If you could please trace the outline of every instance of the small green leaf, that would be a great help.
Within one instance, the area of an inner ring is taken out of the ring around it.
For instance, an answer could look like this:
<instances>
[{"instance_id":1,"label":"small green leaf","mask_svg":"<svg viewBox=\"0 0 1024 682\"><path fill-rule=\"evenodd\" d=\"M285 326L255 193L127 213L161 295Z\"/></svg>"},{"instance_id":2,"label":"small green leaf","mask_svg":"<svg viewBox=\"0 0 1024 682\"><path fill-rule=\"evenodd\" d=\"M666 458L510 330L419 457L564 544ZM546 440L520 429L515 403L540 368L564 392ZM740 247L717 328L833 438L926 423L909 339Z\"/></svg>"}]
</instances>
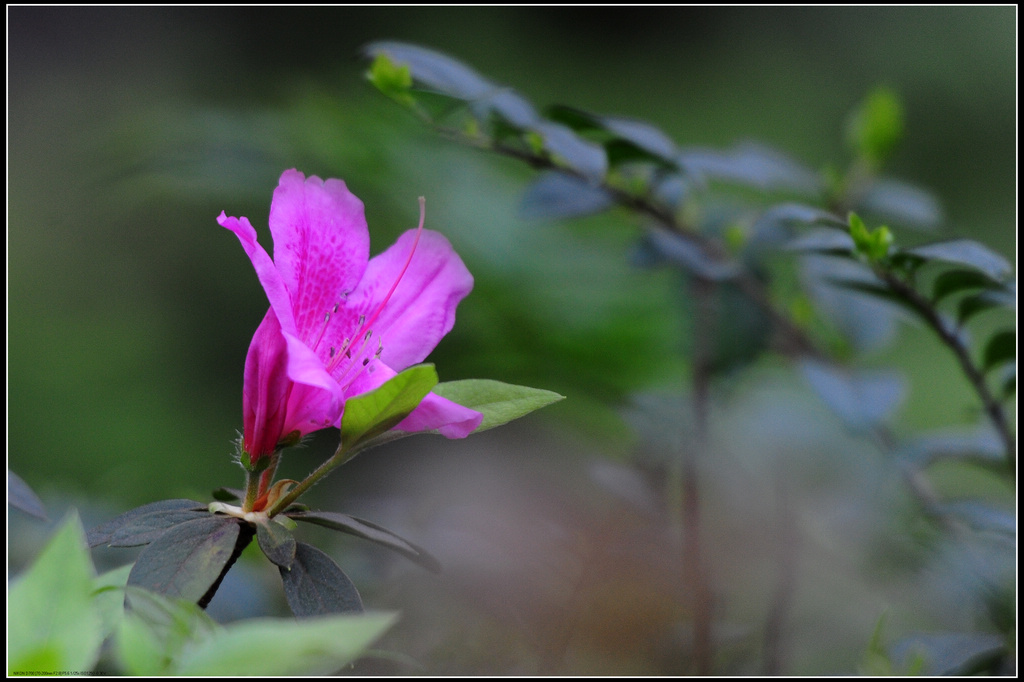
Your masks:
<instances>
[{"instance_id":1,"label":"small green leaf","mask_svg":"<svg viewBox=\"0 0 1024 682\"><path fill-rule=\"evenodd\" d=\"M101 642L101 619L93 603L94 571L77 514L72 510L30 568L10 584L8 596L8 673L36 671L89 671L98 658Z\"/></svg>"},{"instance_id":2,"label":"small green leaf","mask_svg":"<svg viewBox=\"0 0 1024 682\"><path fill-rule=\"evenodd\" d=\"M234 551L240 529L238 519L227 517L207 516L177 525L165 532L141 552L129 576L128 585L140 587L164 596L198 602L220 577Z\"/></svg>"},{"instance_id":3,"label":"small green leaf","mask_svg":"<svg viewBox=\"0 0 1024 682\"><path fill-rule=\"evenodd\" d=\"M355 586L348 577L330 557L318 549L307 544L299 542L296 546L295 558L290 569L279 567L288 604L294 614L300 618L344 613L359 612L363 610L361 599Z\"/></svg>"},{"instance_id":4,"label":"small green leaf","mask_svg":"<svg viewBox=\"0 0 1024 682\"><path fill-rule=\"evenodd\" d=\"M984 353L983 368L986 372L996 366L1004 362L1011 360L1015 360L1017 351L1015 331L1008 329L999 332L992 336L986 345Z\"/></svg>"},{"instance_id":5,"label":"small green leaf","mask_svg":"<svg viewBox=\"0 0 1024 682\"><path fill-rule=\"evenodd\" d=\"M341 426L341 441L348 448L391 429L411 413L438 382L438 377L433 365L423 364L411 367L399 373L374 390L346 401Z\"/></svg>"},{"instance_id":6,"label":"small green leaf","mask_svg":"<svg viewBox=\"0 0 1024 682\"><path fill-rule=\"evenodd\" d=\"M614 205L614 201L610 194L600 187L595 186L580 178L556 172L542 174L527 190L521 205L521 215L527 219L560 219L577 217L598 213Z\"/></svg>"},{"instance_id":7,"label":"small green leaf","mask_svg":"<svg viewBox=\"0 0 1024 682\"><path fill-rule=\"evenodd\" d=\"M902 671L910 672L915 660L923 662L916 674L935 676L999 675L1000 662L1008 655L1005 639L998 634L975 632L971 633L921 633L912 635L901 640L892 646L893 658L902 662Z\"/></svg>"},{"instance_id":8,"label":"small green leaf","mask_svg":"<svg viewBox=\"0 0 1024 682\"><path fill-rule=\"evenodd\" d=\"M1006 510L998 509L978 501L958 501L945 504L940 507L940 512L954 516L976 530L1001 533L1012 537L1016 536L1017 524L1016 517L1012 510Z\"/></svg>"},{"instance_id":9,"label":"small green leaf","mask_svg":"<svg viewBox=\"0 0 1024 682\"><path fill-rule=\"evenodd\" d=\"M821 179L816 174L797 161L779 151L760 144L744 143L724 152L710 149L685 149L676 156L677 165L686 172L701 178L739 184L763 191L795 192L807 196L818 196L822 189Z\"/></svg>"},{"instance_id":10,"label":"small green leaf","mask_svg":"<svg viewBox=\"0 0 1024 682\"><path fill-rule=\"evenodd\" d=\"M415 104L415 99L409 92L412 86L412 78L409 67L404 65L396 65L386 54L382 53L376 56L367 75L371 83L381 92L404 106L411 107Z\"/></svg>"},{"instance_id":11,"label":"small green leaf","mask_svg":"<svg viewBox=\"0 0 1024 682\"><path fill-rule=\"evenodd\" d=\"M906 250L905 252L927 260L936 260L969 266L982 272L994 281L1002 282L1008 279L1012 274L1013 269L1009 262L1001 255L996 253L984 245L972 240L960 239L943 242L938 242Z\"/></svg>"},{"instance_id":12,"label":"small green leaf","mask_svg":"<svg viewBox=\"0 0 1024 682\"><path fill-rule=\"evenodd\" d=\"M337 615L296 622L290 619L257 619L229 625L184 652L174 668L174 674L184 676L261 677L327 675L336 672L359 656L397 620L397 615L386 613L368 613L356 615Z\"/></svg>"},{"instance_id":13,"label":"small green leaf","mask_svg":"<svg viewBox=\"0 0 1024 682\"><path fill-rule=\"evenodd\" d=\"M808 231L786 244L785 250L809 253L817 253L838 256L849 256L853 254L855 245L849 233L835 229L825 228L820 228Z\"/></svg>"},{"instance_id":14,"label":"small green leaf","mask_svg":"<svg viewBox=\"0 0 1024 682\"><path fill-rule=\"evenodd\" d=\"M271 562L285 569L290 568L295 558L296 542L289 530L274 520L269 519L264 523L258 523L256 527L258 544L261 550Z\"/></svg>"},{"instance_id":15,"label":"small green leaf","mask_svg":"<svg viewBox=\"0 0 1024 682\"><path fill-rule=\"evenodd\" d=\"M482 413L485 417L475 433L502 425L562 399L565 397L546 390L508 384L492 380L478 379L439 383L434 390L435 394Z\"/></svg>"},{"instance_id":16,"label":"small green leaf","mask_svg":"<svg viewBox=\"0 0 1024 682\"><path fill-rule=\"evenodd\" d=\"M935 228L942 221L942 211L936 199L929 193L917 187L893 180L879 180L871 185L859 198L855 207L859 211L871 216L877 220L911 228L926 230Z\"/></svg>"},{"instance_id":17,"label":"small green leaf","mask_svg":"<svg viewBox=\"0 0 1024 682\"><path fill-rule=\"evenodd\" d=\"M887 88L880 87L872 91L851 115L847 128L847 139L854 152L870 163L873 167L878 167L886 160L902 139L904 130L904 117L902 105L898 96L895 92Z\"/></svg>"},{"instance_id":18,"label":"small green leaf","mask_svg":"<svg viewBox=\"0 0 1024 682\"><path fill-rule=\"evenodd\" d=\"M39 498L23 479L8 468L8 504L24 512L43 520L47 519L45 508Z\"/></svg>"},{"instance_id":19,"label":"small green leaf","mask_svg":"<svg viewBox=\"0 0 1024 682\"><path fill-rule=\"evenodd\" d=\"M436 573L440 573L440 563L425 550L391 531L368 521L339 513L316 511L297 514L289 514L290 518L311 523L366 539L391 549L429 570Z\"/></svg>"},{"instance_id":20,"label":"small green leaf","mask_svg":"<svg viewBox=\"0 0 1024 682\"><path fill-rule=\"evenodd\" d=\"M1005 464L1005 448L998 433L993 427L987 425L971 431L961 429L928 433L917 436L899 448L898 457L900 461L912 465L916 468L923 468L940 459L959 459L999 465Z\"/></svg>"},{"instance_id":21,"label":"small green leaf","mask_svg":"<svg viewBox=\"0 0 1024 682\"><path fill-rule=\"evenodd\" d=\"M416 82L450 96L457 97L468 101L479 98L487 94L494 86L472 69L461 62L439 52L411 44L387 41L373 43L364 48L365 53L377 59L384 54L393 66L407 69L411 76Z\"/></svg>"},{"instance_id":22,"label":"small green leaf","mask_svg":"<svg viewBox=\"0 0 1024 682\"><path fill-rule=\"evenodd\" d=\"M125 586L133 564L127 564L121 567L107 572L97 577L94 583L94 605L101 622L101 638L106 638L116 631L122 619L124 612L124 600Z\"/></svg>"},{"instance_id":23,"label":"small green leaf","mask_svg":"<svg viewBox=\"0 0 1024 682\"><path fill-rule=\"evenodd\" d=\"M170 499L144 505L128 511L103 524L90 530L87 535L89 546L94 547L109 543L115 531L139 517L149 513L163 511L206 510L207 505L193 500L181 499Z\"/></svg>"}]
</instances>

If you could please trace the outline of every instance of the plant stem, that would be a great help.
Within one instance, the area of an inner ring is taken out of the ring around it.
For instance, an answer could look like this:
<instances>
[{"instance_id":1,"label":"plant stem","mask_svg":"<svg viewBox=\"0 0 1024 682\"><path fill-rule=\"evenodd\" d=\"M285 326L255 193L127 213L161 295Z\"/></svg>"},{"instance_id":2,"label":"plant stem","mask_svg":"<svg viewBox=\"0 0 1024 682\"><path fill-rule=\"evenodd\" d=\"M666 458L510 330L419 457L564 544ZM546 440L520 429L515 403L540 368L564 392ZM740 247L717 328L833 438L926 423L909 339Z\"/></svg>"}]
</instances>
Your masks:
<instances>
[{"instance_id":1,"label":"plant stem","mask_svg":"<svg viewBox=\"0 0 1024 682\"><path fill-rule=\"evenodd\" d=\"M273 517L285 509L302 494L334 469L350 459L359 452L359 448L351 449L341 442L338 448L334 454L285 495L278 499L271 508L265 510L268 516Z\"/></svg>"},{"instance_id":2,"label":"plant stem","mask_svg":"<svg viewBox=\"0 0 1024 682\"><path fill-rule=\"evenodd\" d=\"M967 347L955 331L948 326L930 302L912 287L891 272L876 267L876 273L889 287L893 292L909 304L937 334L942 342L952 350L968 380L981 400L986 413L996 429L1005 448L1006 463L1009 469L1011 481L1015 478L1016 463L1015 458L1016 445L1001 404L989 390L982 371L974 362Z\"/></svg>"}]
</instances>

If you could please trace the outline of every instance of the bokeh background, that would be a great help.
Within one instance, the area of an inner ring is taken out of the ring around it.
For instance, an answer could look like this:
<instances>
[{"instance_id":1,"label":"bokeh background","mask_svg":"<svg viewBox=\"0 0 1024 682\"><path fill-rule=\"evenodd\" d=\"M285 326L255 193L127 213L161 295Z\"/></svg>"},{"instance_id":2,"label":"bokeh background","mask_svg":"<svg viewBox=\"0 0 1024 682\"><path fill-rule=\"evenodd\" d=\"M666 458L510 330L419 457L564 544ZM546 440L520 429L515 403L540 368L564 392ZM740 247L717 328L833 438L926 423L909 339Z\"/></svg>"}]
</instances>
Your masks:
<instances>
[{"instance_id":1,"label":"bokeh background","mask_svg":"<svg viewBox=\"0 0 1024 682\"><path fill-rule=\"evenodd\" d=\"M403 655L362 662L356 671L391 673L670 673L687 671L690 620L665 503L666 464L688 441L684 306L672 274L629 265L638 223L623 213L560 224L524 220L518 210L530 169L444 142L366 84L359 48L374 39L403 39L447 52L541 105L557 103L650 120L683 145L722 147L750 138L784 149L813 168L844 167L844 118L871 87L887 84L905 100L908 135L887 171L935 191L946 215L938 236L968 235L1016 260L1016 8L719 9L715 8L8 8L8 462L45 500L54 518L76 505L88 523L166 496L208 499L211 489L243 480L230 455L240 422L242 367L249 341L268 304L236 239L214 222L222 209L265 227L272 190L284 168L344 180L365 203L375 253L417 221L417 195L427 197L427 227L445 232L476 277L476 290L460 307L455 329L432 356L443 380L482 376L559 391L567 400L510 426L459 443L423 436L366 454L314 490L313 505L370 518L432 550L447 568L437 577L359 542L338 542L332 553L360 587L368 607L402 610L403 620L380 646ZM913 633L992 630L978 591L1007 569L1005 548L992 541L954 542L921 519L893 464L869 442L849 434L782 362L768 358L715 385L709 452L701 454L703 498L716 627L716 670L726 673L762 672L769 657L787 674L855 672L880 615L893 642ZM861 361L868 366L898 367L910 381L896 429L902 435L976 421L979 409L953 361L924 330L904 326L892 344ZM234 571L210 609L222 619L283 613L276 571L252 557ZM1015 491L990 473L958 470L934 472L935 484L950 496L980 495L1013 511ZM46 526L14 514L9 525L10 566L17 571L45 539ZM330 432L288 457L285 472L299 479L334 447ZM110 567L133 558L123 550L96 555Z\"/></svg>"}]
</instances>

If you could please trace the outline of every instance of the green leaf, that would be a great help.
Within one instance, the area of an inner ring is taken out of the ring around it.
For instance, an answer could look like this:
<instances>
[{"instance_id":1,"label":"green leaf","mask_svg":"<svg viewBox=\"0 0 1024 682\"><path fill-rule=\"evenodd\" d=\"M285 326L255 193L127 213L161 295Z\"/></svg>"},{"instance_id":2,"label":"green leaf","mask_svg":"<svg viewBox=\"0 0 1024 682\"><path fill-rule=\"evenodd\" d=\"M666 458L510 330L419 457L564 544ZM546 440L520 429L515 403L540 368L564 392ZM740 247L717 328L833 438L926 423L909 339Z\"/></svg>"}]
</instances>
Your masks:
<instances>
[{"instance_id":1,"label":"green leaf","mask_svg":"<svg viewBox=\"0 0 1024 682\"><path fill-rule=\"evenodd\" d=\"M823 400L852 430L866 430L882 423L902 402L905 392L905 381L897 373L884 371L860 372L845 371L815 360L804 360L800 366L803 376Z\"/></svg>"},{"instance_id":2,"label":"green leaf","mask_svg":"<svg viewBox=\"0 0 1024 682\"><path fill-rule=\"evenodd\" d=\"M1006 329L997 333L991 337L985 347L983 363L983 371L987 371L1000 364L1011 360L1015 360L1017 351L1016 340L1016 335L1014 330Z\"/></svg>"},{"instance_id":3,"label":"green leaf","mask_svg":"<svg viewBox=\"0 0 1024 682\"><path fill-rule=\"evenodd\" d=\"M8 504L24 512L43 520L47 519L45 508L39 498L23 479L8 468Z\"/></svg>"},{"instance_id":4,"label":"green leaf","mask_svg":"<svg viewBox=\"0 0 1024 682\"><path fill-rule=\"evenodd\" d=\"M261 550L271 562L285 569L290 568L295 558L296 542L290 531L275 520L269 519L265 522L258 523L256 527L258 544Z\"/></svg>"},{"instance_id":5,"label":"green leaf","mask_svg":"<svg viewBox=\"0 0 1024 682\"><path fill-rule=\"evenodd\" d=\"M851 115L847 128L847 139L854 152L876 167L881 165L889 156L902 139L904 128L904 116L901 102L895 92L887 88L880 87L872 91Z\"/></svg>"},{"instance_id":6,"label":"green leaf","mask_svg":"<svg viewBox=\"0 0 1024 682\"><path fill-rule=\"evenodd\" d=\"M898 452L898 459L917 468L923 468L940 459L960 459L998 465L1005 465L1005 448L998 433L993 427L987 425L971 431L962 430L942 431L919 435L901 446Z\"/></svg>"},{"instance_id":7,"label":"green leaf","mask_svg":"<svg viewBox=\"0 0 1024 682\"><path fill-rule=\"evenodd\" d=\"M625 118L611 117L600 117L599 122L604 128L617 137L660 159L675 165L675 158L677 151L675 143L657 127L645 121Z\"/></svg>"},{"instance_id":8,"label":"green leaf","mask_svg":"<svg viewBox=\"0 0 1024 682\"><path fill-rule=\"evenodd\" d=\"M357 589L348 577L330 557L318 549L307 544L299 542L296 546L295 558L290 569L279 567L288 604L294 614L300 618L343 613L360 612L364 609Z\"/></svg>"},{"instance_id":9,"label":"green leaf","mask_svg":"<svg viewBox=\"0 0 1024 682\"><path fill-rule=\"evenodd\" d=\"M893 180L879 180L873 184L859 197L855 209L880 221L918 229L933 229L942 221L942 212L937 200L929 193L917 187Z\"/></svg>"},{"instance_id":10,"label":"green leaf","mask_svg":"<svg viewBox=\"0 0 1024 682\"><path fill-rule=\"evenodd\" d=\"M123 526L132 522L139 517L153 512L166 511L199 510L206 511L207 505L192 500L182 499L170 499L144 505L128 511L103 524L90 530L87 535L89 546L94 547L104 544L108 544L111 540L114 532Z\"/></svg>"},{"instance_id":11,"label":"green leaf","mask_svg":"<svg viewBox=\"0 0 1024 682\"><path fill-rule=\"evenodd\" d=\"M381 92L404 106L411 107L415 105L415 97L409 92L412 86L412 79L409 66L397 65L389 59L387 55L382 53L377 55L373 62L367 75L371 83Z\"/></svg>"},{"instance_id":12,"label":"green leaf","mask_svg":"<svg viewBox=\"0 0 1024 682\"><path fill-rule=\"evenodd\" d=\"M849 233L840 230L827 228L819 228L806 232L785 245L785 250L808 253L816 253L839 256L851 256L855 248L855 244Z\"/></svg>"},{"instance_id":13,"label":"green leaf","mask_svg":"<svg viewBox=\"0 0 1024 682\"><path fill-rule=\"evenodd\" d=\"M368 521L339 513L315 511L288 515L291 519L308 522L363 538L384 546L397 552L430 571L437 573L441 571L439 562L425 550L391 531Z\"/></svg>"},{"instance_id":14,"label":"green leaf","mask_svg":"<svg viewBox=\"0 0 1024 682\"><path fill-rule=\"evenodd\" d=\"M209 516L209 511L205 510L174 510L156 511L134 517L110 534L109 547L128 547L149 544L170 528L185 522Z\"/></svg>"},{"instance_id":15,"label":"green leaf","mask_svg":"<svg viewBox=\"0 0 1024 682\"><path fill-rule=\"evenodd\" d=\"M943 242L938 242L906 250L905 253L929 260L936 260L969 266L980 271L993 280L1000 282L1007 280L1012 274L1013 269L1009 262L1001 255L996 253L985 246L973 240L960 239Z\"/></svg>"},{"instance_id":16,"label":"green leaf","mask_svg":"<svg viewBox=\"0 0 1024 682\"><path fill-rule=\"evenodd\" d=\"M1003 307L1016 308L1016 298L1015 291L1008 288L1000 288L981 292L976 295L963 298L960 302L958 308L958 319L962 325L982 311L996 307Z\"/></svg>"},{"instance_id":17,"label":"green leaf","mask_svg":"<svg viewBox=\"0 0 1024 682\"><path fill-rule=\"evenodd\" d=\"M822 191L822 183L817 175L798 162L777 150L759 144L745 143L725 152L708 149L687 149L676 155L676 162L684 171L706 179L724 181L748 186L761 191L779 191L794 192L808 196L817 196Z\"/></svg>"},{"instance_id":18,"label":"green leaf","mask_svg":"<svg viewBox=\"0 0 1024 682\"><path fill-rule=\"evenodd\" d=\"M915 634L901 640L892 646L893 658L903 662L903 669L909 668L913 660L923 660L924 664L918 672L919 675L943 675L962 676L984 674L999 675L999 664L1005 656L1009 655L1004 637L990 633L975 632L971 633L941 633Z\"/></svg>"},{"instance_id":19,"label":"green leaf","mask_svg":"<svg viewBox=\"0 0 1024 682\"><path fill-rule=\"evenodd\" d=\"M33 564L10 585L8 595L8 674L32 671L44 674L62 671L89 671L97 660L101 643L101 621L93 602L94 570L77 513L71 511Z\"/></svg>"},{"instance_id":20,"label":"green leaf","mask_svg":"<svg viewBox=\"0 0 1024 682\"><path fill-rule=\"evenodd\" d=\"M520 210L523 218L530 219L560 219L583 216L600 212L614 205L613 197L605 190L577 177L558 172L543 173L526 191Z\"/></svg>"},{"instance_id":21,"label":"green leaf","mask_svg":"<svg viewBox=\"0 0 1024 682\"><path fill-rule=\"evenodd\" d=\"M735 261L725 260L708 252L705 247L689 235L652 227L645 232L644 238L648 246L663 259L683 270L701 279L720 282L735 279L740 272L740 267Z\"/></svg>"},{"instance_id":22,"label":"green leaf","mask_svg":"<svg viewBox=\"0 0 1024 682\"><path fill-rule=\"evenodd\" d=\"M435 394L482 413L485 417L474 434L506 423L565 398L559 394L546 390L514 385L488 379L469 379L438 384L434 390Z\"/></svg>"},{"instance_id":23,"label":"green leaf","mask_svg":"<svg viewBox=\"0 0 1024 682\"><path fill-rule=\"evenodd\" d=\"M166 531L141 552L129 576L128 585L140 587L164 596L198 602L220 577L234 551L240 530L238 519L211 515L177 525Z\"/></svg>"},{"instance_id":24,"label":"green leaf","mask_svg":"<svg viewBox=\"0 0 1024 682\"><path fill-rule=\"evenodd\" d=\"M213 491L212 494L213 498L218 501L230 503L243 500L244 492L240 489L226 487L222 487Z\"/></svg>"},{"instance_id":25,"label":"green leaf","mask_svg":"<svg viewBox=\"0 0 1024 682\"><path fill-rule=\"evenodd\" d=\"M608 169L608 161L605 151L601 146L580 137L571 129L566 126L548 121L540 121L531 126L531 131L540 136L544 149L558 162L573 170L579 172L582 176L595 183L604 179Z\"/></svg>"},{"instance_id":26,"label":"green leaf","mask_svg":"<svg viewBox=\"0 0 1024 682\"><path fill-rule=\"evenodd\" d=\"M984 503L975 501L958 501L941 505L940 511L953 516L959 519L975 530L998 533L1014 537L1016 536L1017 527L1016 517L1012 510L1003 510L992 507Z\"/></svg>"},{"instance_id":27,"label":"green leaf","mask_svg":"<svg viewBox=\"0 0 1024 682\"><path fill-rule=\"evenodd\" d=\"M131 608L126 610L117 633L116 650L123 668L131 674L138 676L174 675L176 658L182 653L210 639L220 628L203 610L194 603L181 599L173 599L136 587L127 587Z\"/></svg>"},{"instance_id":28,"label":"green leaf","mask_svg":"<svg viewBox=\"0 0 1024 682\"><path fill-rule=\"evenodd\" d=\"M397 615L386 613L370 613L357 615L338 615L296 622L290 619L256 619L230 625L219 630L183 654L174 669L174 674L185 676L262 677L327 675L335 672L358 657L397 620Z\"/></svg>"},{"instance_id":29,"label":"green leaf","mask_svg":"<svg viewBox=\"0 0 1024 682\"><path fill-rule=\"evenodd\" d=\"M937 277L933 285L932 300L937 304L943 299L953 294L971 289L988 288L996 288L1000 287L999 283L994 281L984 274L975 270L955 269L943 273Z\"/></svg>"},{"instance_id":30,"label":"green leaf","mask_svg":"<svg viewBox=\"0 0 1024 682\"><path fill-rule=\"evenodd\" d=\"M350 448L358 443L369 439L394 427L413 411L439 381L433 365L421 364L404 370L374 390L346 401L341 426L341 442Z\"/></svg>"},{"instance_id":31,"label":"green leaf","mask_svg":"<svg viewBox=\"0 0 1024 682\"><path fill-rule=\"evenodd\" d=\"M125 586L133 564L127 564L121 567L107 572L97 577L94 583L94 606L101 621L101 638L105 638L116 631L122 619L124 612L124 600Z\"/></svg>"}]
</instances>

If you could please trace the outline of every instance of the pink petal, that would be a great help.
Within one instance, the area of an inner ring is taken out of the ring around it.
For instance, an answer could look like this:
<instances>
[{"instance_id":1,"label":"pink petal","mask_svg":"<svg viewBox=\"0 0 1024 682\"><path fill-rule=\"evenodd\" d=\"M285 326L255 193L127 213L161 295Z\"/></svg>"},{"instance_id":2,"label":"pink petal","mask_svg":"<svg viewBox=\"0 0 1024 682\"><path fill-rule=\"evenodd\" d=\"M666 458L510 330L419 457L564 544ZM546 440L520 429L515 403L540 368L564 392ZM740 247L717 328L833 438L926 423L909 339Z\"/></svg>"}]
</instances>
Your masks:
<instances>
[{"instance_id":1,"label":"pink petal","mask_svg":"<svg viewBox=\"0 0 1024 682\"><path fill-rule=\"evenodd\" d=\"M282 327L291 330L295 329L291 300L284 282L277 268L265 250L258 244L256 232L247 218L228 217L223 211L217 219L219 224L235 233L254 266L259 280L265 290L270 303Z\"/></svg>"},{"instance_id":2,"label":"pink petal","mask_svg":"<svg viewBox=\"0 0 1024 682\"><path fill-rule=\"evenodd\" d=\"M325 182L314 175L307 179L295 169L284 172L274 193L269 220L274 242L274 262L286 287L290 293L295 317L295 329L298 336L311 344L323 326L325 317L358 283L363 275L369 255L369 238L362 202L349 191L342 180L330 179Z\"/></svg>"},{"instance_id":3,"label":"pink petal","mask_svg":"<svg viewBox=\"0 0 1024 682\"><path fill-rule=\"evenodd\" d=\"M404 368L423 361L454 324L456 305L472 290L473 278L446 238L438 232L423 230L407 270L371 327L383 344L382 360L391 367ZM361 283L348 299L348 305L371 319L405 266L415 238L416 230L408 230L389 249L370 260Z\"/></svg>"},{"instance_id":4,"label":"pink petal","mask_svg":"<svg viewBox=\"0 0 1024 682\"><path fill-rule=\"evenodd\" d=\"M244 373L243 402L244 446L253 461L273 452L282 434L287 416L287 399L292 382L287 378L287 348L277 318L272 307L267 313L254 335L247 354Z\"/></svg>"},{"instance_id":5,"label":"pink petal","mask_svg":"<svg viewBox=\"0 0 1024 682\"><path fill-rule=\"evenodd\" d=\"M289 410L285 433L297 429L304 435L312 431L323 428L337 420L343 401L342 389L326 370L322 361L300 340L290 333L282 332L287 345L287 376L296 384L289 399Z\"/></svg>"}]
</instances>

